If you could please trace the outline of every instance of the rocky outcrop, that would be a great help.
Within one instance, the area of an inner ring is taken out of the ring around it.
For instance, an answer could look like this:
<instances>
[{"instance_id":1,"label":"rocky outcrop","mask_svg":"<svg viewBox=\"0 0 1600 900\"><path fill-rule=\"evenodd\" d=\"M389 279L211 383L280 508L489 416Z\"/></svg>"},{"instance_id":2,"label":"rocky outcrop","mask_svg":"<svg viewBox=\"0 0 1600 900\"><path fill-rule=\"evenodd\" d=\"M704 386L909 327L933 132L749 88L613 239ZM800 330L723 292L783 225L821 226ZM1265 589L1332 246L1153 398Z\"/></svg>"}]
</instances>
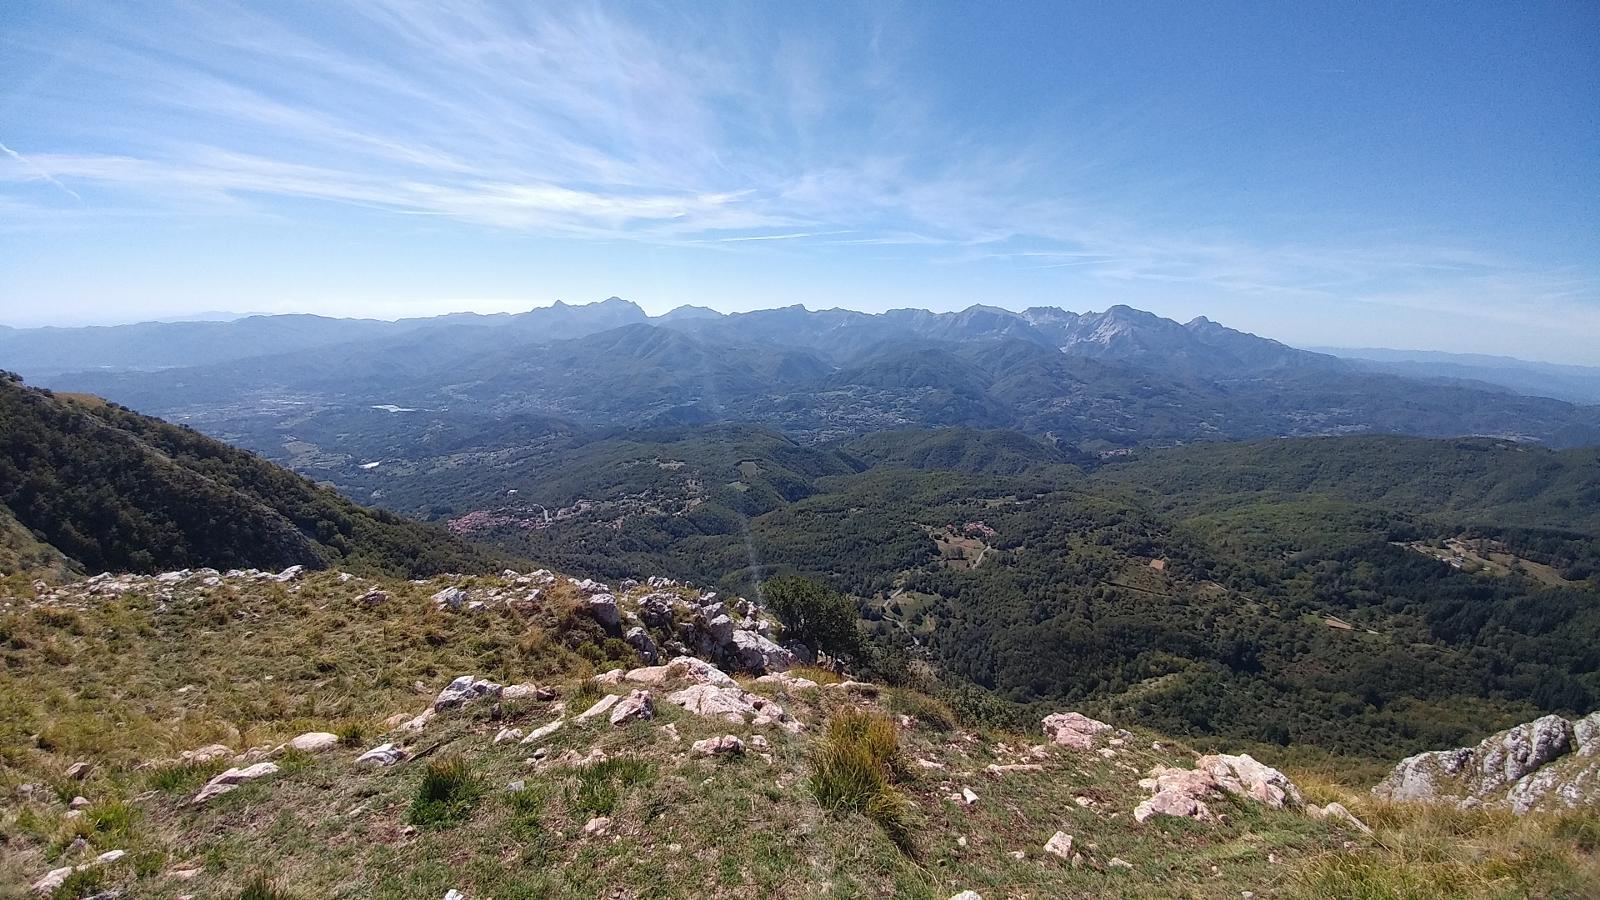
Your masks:
<instances>
[{"instance_id":1,"label":"rocky outcrop","mask_svg":"<svg viewBox=\"0 0 1600 900\"><path fill-rule=\"evenodd\" d=\"M1044 732L1047 738L1054 743L1074 749L1081 750L1093 749L1096 738L1113 730L1109 724L1088 717L1076 712L1053 714L1045 717L1042 723Z\"/></svg>"},{"instance_id":2,"label":"rocky outcrop","mask_svg":"<svg viewBox=\"0 0 1600 900\"><path fill-rule=\"evenodd\" d=\"M1192 770L1159 766L1138 784L1154 794L1134 808L1134 818L1141 823L1155 815L1186 817L1202 821L1211 821L1215 818L1205 801L1226 793L1245 798L1273 809L1297 809L1303 806L1302 795L1292 781L1280 771L1257 761L1249 755L1214 754L1198 757Z\"/></svg>"},{"instance_id":3,"label":"rocky outcrop","mask_svg":"<svg viewBox=\"0 0 1600 900\"><path fill-rule=\"evenodd\" d=\"M1600 711L1572 722L1552 714L1492 735L1473 747L1421 753L1403 760L1373 791L1376 796L1395 801L1438 802L1469 809L1481 805L1506 807L1520 813L1536 809L1572 808L1600 803Z\"/></svg>"}]
</instances>

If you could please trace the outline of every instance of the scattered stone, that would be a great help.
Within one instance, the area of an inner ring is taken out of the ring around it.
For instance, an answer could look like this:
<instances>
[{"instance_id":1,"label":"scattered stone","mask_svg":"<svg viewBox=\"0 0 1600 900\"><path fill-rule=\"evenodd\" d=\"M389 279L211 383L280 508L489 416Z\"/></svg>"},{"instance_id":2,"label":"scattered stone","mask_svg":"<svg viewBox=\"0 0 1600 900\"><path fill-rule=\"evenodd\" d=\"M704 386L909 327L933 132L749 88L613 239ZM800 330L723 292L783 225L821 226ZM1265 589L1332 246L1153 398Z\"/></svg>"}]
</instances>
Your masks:
<instances>
[{"instance_id":1,"label":"scattered stone","mask_svg":"<svg viewBox=\"0 0 1600 900\"><path fill-rule=\"evenodd\" d=\"M669 723L661 727L661 733L665 735L673 742L679 742L681 738L675 723Z\"/></svg>"},{"instance_id":2,"label":"scattered stone","mask_svg":"<svg viewBox=\"0 0 1600 900\"><path fill-rule=\"evenodd\" d=\"M876 697L880 691L880 687L874 683L854 681L844 681L828 685L825 689L848 693L855 693L870 697Z\"/></svg>"},{"instance_id":3,"label":"scattered stone","mask_svg":"<svg viewBox=\"0 0 1600 900\"><path fill-rule=\"evenodd\" d=\"M617 695L606 695L586 710L575 717L575 721L584 721L608 712L621 698Z\"/></svg>"},{"instance_id":4,"label":"scattered stone","mask_svg":"<svg viewBox=\"0 0 1600 900\"><path fill-rule=\"evenodd\" d=\"M1073 855L1073 837L1061 831L1057 831L1044 846L1045 851L1064 859L1071 859Z\"/></svg>"},{"instance_id":5,"label":"scattered stone","mask_svg":"<svg viewBox=\"0 0 1600 900\"><path fill-rule=\"evenodd\" d=\"M941 770L947 767L944 763L917 757L914 761L920 767L927 770Z\"/></svg>"},{"instance_id":6,"label":"scattered stone","mask_svg":"<svg viewBox=\"0 0 1600 900\"><path fill-rule=\"evenodd\" d=\"M1130 869L1134 868L1133 864L1118 857L1112 857L1107 862L1107 867L1115 869Z\"/></svg>"},{"instance_id":7,"label":"scattered stone","mask_svg":"<svg viewBox=\"0 0 1600 900\"><path fill-rule=\"evenodd\" d=\"M979 798L969 787L963 787L960 792L963 804L969 806L978 802Z\"/></svg>"},{"instance_id":8,"label":"scattered stone","mask_svg":"<svg viewBox=\"0 0 1600 900\"><path fill-rule=\"evenodd\" d=\"M356 765L372 765L382 767L396 764L404 760L407 754L402 750L389 743L383 743L369 750L356 759Z\"/></svg>"},{"instance_id":9,"label":"scattered stone","mask_svg":"<svg viewBox=\"0 0 1600 900\"><path fill-rule=\"evenodd\" d=\"M644 721L654 718L654 708L652 698L648 691L634 690L625 698L614 704L609 720L613 726L620 726L635 721Z\"/></svg>"},{"instance_id":10,"label":"scattered stone","mask_svg":"<svg viewBox=\"0 0 1600 900\"><path fill-rule=\"evenodd\" d=\"M754 706L747 698L746 693L735 687L720 687L715 684L705 683L694 685L666 696L667 702L677 705L696 715L722 717L728 721L743 724L746 716L757 712Z\"/></svg>"},{"instance_id":11,"label":"scattered stone","mask_svg":"<svg viewBox=\"0 0 1600 900\"><path fill-rule=\"evenodd\" d=\"M503 690L502 686L490 681L478 679L471 675L464 675L458 677L442 690L434 702L433 709L439 711L461 707L476 699L487 696L499 698Z\"/></svg>"},{"instance_id":12,"label":"scattered stone","mask_svg":"<svg viewBox=\"0 0 1600 900\"><path fill-rule=\"evenodd\" d=\"M82 780L86 778L93 768L92 763L81 761L74 763L68 767L65 773L66 777L75 780Z\"/></svg>"},{"instance_id":13,"label":"scattered stone","mask_svg":"<svg viewBox=\"0 0 1600 900\"><path fill-rule=\"evenodd\" d=\"M200 805L218 796L231 792L247 782L278 773L280 768L272 762L262 762L243 768L234 767L227 770L211 779L191 801L189 805Z\"/></svg>"},{"instance_id":14,"label":"scattered stone","mask_svg":"<svg viewBox=\"0 0 1600 900\"><path fill-rule=\"evenodd\" d=\"M521 740L524 736L523 732L520 728L510 727L504 727L495 736L492 741L493 744L500 744L508 741Z\"/></svg>"},{"instance_id":15,"label":"scattered stone","mask_svg":"<svg viewBox=\"0 0 1600 900\"><path fill-rule=\"evenodd\" d=\"M1213 821L1213 816L1205 803L1194 796L1178 790L1159 790L1155 795L1140 803L1135 809L1133 815L1137 822L1142 823L1155 814L1190 818L1200 821Z\"/></svg>"},{"instance_id":16,"label":"scattered stone","mask_svg":"<svg viewBox=\"0 0 1600 900\"><path fill-rule=\"evenodd\" d=\"M400 724L399 730L409 732L421 731L432 719L436 713L433 707L430 707L414 717L406 720Z\"/></svg>"},{"instance_id":17,"label":"scattered stone","mask_svg":"<svg viewBox=\"0 0 1600 900\"><path fill-rule=\"evenodd\" d=\"M529 744L545 738L559 730L564 724L565 719L557 719L557 720L535 729L527 734L527 736L521 739L520 744Z\"/></svg>"},{"instance_id":18,"label":"scattered stone","mask_svg":"<svg viewBox=\"0 0 1600 900\"><path fill-rule=\"evenodd\" d=\"M632 669L624 675L624 681L649 685L659 685L675 675L669 665L656 665Z\"/></svg>"},{"instance_id":19,"label":"scattered stone","mask_svg":"<svg viewBox=\"0 0 1600 900\"><path fill-rule=\"evenodd\" d=\"M363 606L370 607L378 606L388 603L391 598L387 591L375 588L369 590L357 597L355 602Z\"/></svg>"},{"instance_id":20,"label":"scattered stone","mask_svg":"<svg viewBox=\"0 0 1600 900\"><path fill-rule=\"evenodd\" d=\"M990 764L984 769L987 774L997 777L1013 773L1033 773L1045 771L1041 764L1012 764L1008 765Z\"/></svg>"},{"instance_id":21,"label":"scattered stone","mask_svg":"<svg viewBox=\"0 0 1600 900\"><path fill-rule=\"evenodd\" d=\"M615 596L608 593L598 593L588 598L584 606L585 611L599 624L609 630L614 630L620 627L620 614Z\"/></svg>"},{"instance_id":22,"label":"scattered stone","mask_svg":"<svg viewBox=\"0 0 1600 900\"><path fill-rule=\"evenodd\" d=\"M442 610L459 610L466 604L469 595L464 589L457 587L450 587L439 591L433 595L431 599L437 609Z\"/></svg>"},{"instance_id":23,"label":"scattered stone","mask_svg":"<svg viewBox=\"0 0 1600 900\"><path fill-rule=\"evenodd\" d=\"M126 856L126 851L121 849L115 849L99 854L94 862L104 865L114 863Z\"/></svg>"},{"instance_id":24,"label":"scattered stone","mask_svg":"<svg viewBox=\"0 0 1600 900\"><path fill-rule=\"evenodd\" d=\"M66 880L74 871L74 867L68 866L51 870L32 884L31 889L35 894L46 896L51 895L64 884Z\"/></svg>"},{"instance_id":25,"label":"scattered stone","mask_svg":"<svg viewBox=\"0 0 1600 900\"><path fill-rule=\"evenodd\" d=\"M510 685L503 688L501 695L502 700L509 701L534 700L546 701L555 699L557 695L556 690L549 688L543 688L530 683L517 685Z\"/></svg>"},{"instance_id":26,"label":"scattered stone","mask_svg":"<svg viewBox=\"0 0 1600 900\"><path fill-rule=\"evenodd\" d=\"M974 891L969 890L965 890L950 897L949 900L983 900L981 895Z\"/></svg>"},{"instance_id":27,"label":"scattered stone","mask_svg":"<svg viewBox=\"0 0 1600 900\"><path fill-rule=\"evenodd\" d=\"M1364 834L1369 836L1373 835L1373 830L1365 823L1348 810L1342 803L1332 802L1325 806L1307 805L1306 810L1307 814L1316 819L1333 819L1344 822Z\"/></svg>"},{"instance_id":28,"label":"scattered stone","mask_svg":"<svg viewBox=\"0 0 1600 900\"><path fill-rule=\"evenodd\" d=\"M603 835L609 831L611 824L611 818L602 816L593 818L586 823L583 829L584 835L589 836Z\"/></svg>"},{"instance_id":29,"label":"scattered stone","mask_svg":"<svg viewBox=\"0 0 1600 900\"><path fill-rule=\"evenodd\" d=\"M267 580L280 583L286 583L294 580L300 577L304 571L304 566L300 565L295 565L287 568L281 572L268 578Z\"/></svg>"},{"instance_id":30,"label":"scattered stone","mask_svg":"<svg viewBox=\"0 0 1600 900\"><path fill-rule=\"evenodd\" d=\"M761 676L756 679L756 685L774 685L784 690L802 690L818 688L818 683L813 680L783 672L779 672Z\"/></svg>"},{"instance_id":31,"label":"scattered stone","mask_svg":"<svg viewBox=\"0 0 1600 900\"><path fill-rule=\"evenodd\" d=\"M723 735L694 742L691 749L696 755L711 756L730 754L742 754L745 750L745 742L735 735Z\"/></svg>"},{"instance_id":32,"label":"scattered stone","mask_svg":"<svg viewBox=\"0 0 1600 900\"><path fill-rule=\"evenodd\" d=\"M510 781L506 786L504 790L508 793L517 793L526 789L526 782L521 779Z\"/></svg>"},{"instance_id":33,"label":"scattered stone","mask_svg":"<svg viewBox=\"0 0 1600 900\"><path fill-rule=\"evenodd\" d=\"M625 670L618 668L606 672L592 677L590 681L603 687L615 687L621 684L625 675Z\"/></svg>"},{"instance_id":34,"label":"scattered stone","mask_svg":"<svg viewBox=\"0 0 1600 900\"><path fill-rule=\"evenodd\" d=\"M628 630L624 636L624 641L637 651L641 658L648 662L654 662L658 655L658 647L648 631L643 626L634 626Z\"/></svg>"},{"instance_id":35,"label":"scattered stone","mask_svg":"<svg viewBox=\"0 0 1600 900\"><path fill-rule=\"evenodd\" d=\"M234 752L230 747L220 744L212 744L193 750L180 753L180 759L185 762L200 764L210 762L215 760L233 756Z\"/></svg>"},{"instance_id":36,"label":"scattered stone","mask_svg":"<svg viewBox=\"0 0 1600 900\"><path fill-rule=\"evenodd\" d=\"M87 808L92 805L88 799L80 795L73 798L69 803L69 810L82 810Z\"/></svg>"},{"instance_id":37,"label":"scattered stone","mask_svg":"<svg viewBox=\"0 0 1600 900\"><path fill-rule=\"evenodd\" d=\"M298 736L288 742L287 747L293 750L310 753L321 753L336 748L339 743L339 737L335 734L324 732L309 732Z\"/></svg>"},{"instance_id":38,"label":"scattered stone","mask_svg":"<svg viewBox=\"0 0 1600 900\"><path fill-rule=\"evenodd\" d=\"M687 656L679 656L668 662L668 668L673 675L693 682L727 687L736 685L734 679L714 666L698 658Z\"/></svg>"},{"instance_id":39,"label":"scattered stone","mask_svg":"<svg viewBox=\"0 0 1600 900\"><path fill-rule=\"evenodd\" d=\"M444 895L443 900L467 900L466 895L455 889L451 889Z\"/></svg>"},{"instance_id":40,"label":"scattered stone","mask_svg":"<svg viewBox=\"0 0 1600 900\"><path fill-rule=\"evenodd\" d=\"M1074 798L1075 803L1082 808L1089 808L1095 805L1095 800L1087 796L1081 796L1081 795Z\"/></svg>"}]
</instances>

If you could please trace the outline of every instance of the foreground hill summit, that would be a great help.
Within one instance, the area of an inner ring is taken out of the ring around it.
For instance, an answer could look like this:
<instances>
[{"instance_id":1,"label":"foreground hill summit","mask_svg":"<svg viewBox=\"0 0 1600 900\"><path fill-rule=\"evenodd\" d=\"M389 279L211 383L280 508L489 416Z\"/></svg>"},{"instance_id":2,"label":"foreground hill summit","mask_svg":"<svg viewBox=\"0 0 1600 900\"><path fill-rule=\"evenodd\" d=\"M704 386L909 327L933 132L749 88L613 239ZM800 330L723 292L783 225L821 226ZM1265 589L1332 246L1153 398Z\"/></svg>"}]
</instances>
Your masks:
<instances>
[{"instance_id":1,"label":"foreground hill summit","mask_svg":"<svg viewBox=\"0 0 1600 900\"><path fill-rule=\"evenodd\" d=\"M1182 744L1128 722L1105 723L1066 709L1014 730L962 714L922 691L863 682L823 667L784 668L797 648L763 607L658 578L609 586L541 571L406 582L339 572L177 572L14 587L4 600L0 750L4 896L200 898L851 897L1069 897L1590 896L1599 881L1594 810L1524 815L1384 801L1309 773L1279 772L1269 759ZM742 654L740 633L762 637L764 654Z\"/></svg>"}]
</instances>

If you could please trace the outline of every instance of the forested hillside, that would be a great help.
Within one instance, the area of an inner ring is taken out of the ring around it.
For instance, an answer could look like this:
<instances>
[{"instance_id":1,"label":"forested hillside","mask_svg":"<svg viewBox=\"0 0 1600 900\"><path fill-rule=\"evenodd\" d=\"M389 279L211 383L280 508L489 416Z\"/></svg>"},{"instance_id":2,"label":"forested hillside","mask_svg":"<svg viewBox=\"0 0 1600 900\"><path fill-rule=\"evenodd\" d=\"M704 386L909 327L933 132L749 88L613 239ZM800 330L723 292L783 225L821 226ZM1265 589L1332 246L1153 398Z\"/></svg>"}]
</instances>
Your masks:
<instances>
[{"instance_id":1,"label":"forested hillside","mask_svg":"<svg viewBox=\"0 0 1600 900\"><path fill-rule=\"evenodd\" d=\"M39 557L45 543L86 569L145 572L188 567L322 568L333 564L359 570L400 574L479 570L493 566L491 557L438 530L386 512L366 510L296 474L192 431L136 414L93 397L55 394L26 387L13 375L0 379L0 507L27 532L15 539L17 566Z\"/></svg>"},{"instance_id":2,"label":"forested hillside","mask_svg":"<svg viewBox=\"0 0 1600 900\"><path fill-rule=\"evenodd\" d=\"M1194 446L1093 462L1024 434L966 429L907 430L810 447L761 428L720 426L620 432L548 432L521 454L463 453L435 469L379 466L366 479L402 509L435 512L457 530L526 558L608 579L646 570L746 594L760 578L789 571L818 577L856 596L890 668L923 659L955 682L971 681L1021 703L1070 701L1151 721L1176 734L1213 734L1372 758L1447 744L1548 711L1581 712L1600 695L1600 550L1587 501L1600 482L1590 451L1552 451L1508 442L1346 438Z\"/></svg>"}]
</instances>

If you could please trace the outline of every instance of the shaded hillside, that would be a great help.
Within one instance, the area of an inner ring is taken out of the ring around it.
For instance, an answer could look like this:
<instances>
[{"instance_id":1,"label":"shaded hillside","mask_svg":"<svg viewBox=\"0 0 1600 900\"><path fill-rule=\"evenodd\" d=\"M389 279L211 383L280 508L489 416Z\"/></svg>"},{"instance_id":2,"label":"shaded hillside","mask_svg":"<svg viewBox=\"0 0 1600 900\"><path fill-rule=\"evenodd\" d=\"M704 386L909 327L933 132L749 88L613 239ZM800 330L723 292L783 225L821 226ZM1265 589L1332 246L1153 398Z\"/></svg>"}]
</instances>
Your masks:
<instances>
[{"instance_id":1,"label":"shaded hillside","mask_svg":"<svg viewBox=\"0 0 1600 900\"><path fill-rule=\"evenodd\" d=\"M35 537L91 570L148 571L200 566L282 568L297 564L317 569L334 564L362 570L403 574L487 569L493 562L484 554L429 527L386 513L363 509L289 471L189 430L136 414L91 397L60 395L25 387L11 375L0 381L0 505Z\"/></svg>"}]
</instances>

